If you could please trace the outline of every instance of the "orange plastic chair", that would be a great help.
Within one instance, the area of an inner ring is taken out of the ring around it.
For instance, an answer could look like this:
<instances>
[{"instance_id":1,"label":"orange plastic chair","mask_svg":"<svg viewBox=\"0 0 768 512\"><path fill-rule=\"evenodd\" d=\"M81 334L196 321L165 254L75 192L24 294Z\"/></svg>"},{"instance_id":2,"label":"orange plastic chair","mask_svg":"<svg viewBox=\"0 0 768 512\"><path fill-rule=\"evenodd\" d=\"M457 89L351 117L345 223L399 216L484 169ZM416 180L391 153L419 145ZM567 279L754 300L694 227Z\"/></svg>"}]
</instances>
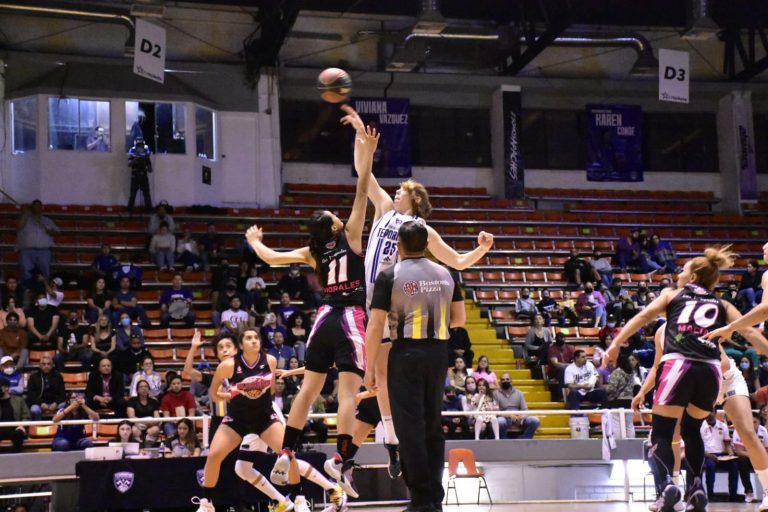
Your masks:
<instances>
[{"instance_id":1,"label":"orange plastic chair","mask_svg":"<svg viewBox=\"0 0 768 512\"><path fill-rule=\"evenodd\" d=\"M480 504L481 492L484 488L488 496L489 503L493 504L492 500L483 471L477 468L474 452L470 449L464 448L455 448L448 451L448 485L446 495L446 506L448 502L450 489L453 489L457 506L459 502L456 483L456 478L477 478L479 486L478 489L477 504ZM467 473L458 473L459 463L463 463Z\"/></svg>"}]
</instances>

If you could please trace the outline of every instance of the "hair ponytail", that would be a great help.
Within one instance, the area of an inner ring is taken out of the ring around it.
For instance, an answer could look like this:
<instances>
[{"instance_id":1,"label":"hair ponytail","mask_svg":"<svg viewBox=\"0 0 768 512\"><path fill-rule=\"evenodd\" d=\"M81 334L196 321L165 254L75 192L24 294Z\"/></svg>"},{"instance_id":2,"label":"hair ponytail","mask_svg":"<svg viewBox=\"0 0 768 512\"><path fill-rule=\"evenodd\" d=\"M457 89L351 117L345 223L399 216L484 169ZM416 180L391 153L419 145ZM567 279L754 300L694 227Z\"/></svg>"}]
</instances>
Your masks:
<instances>
[{"instance_id":1,"label":"hair ponytail","mask_svg":"<svg viewBox=\"0 0 768 512\"><path fill-rule=\"evenodd\" d=\"M735 262L736 254L730 250L731 244L720 247L711 247L706 249L703 256L697 257L691 260L690 267L690 272L696 276L696 283L701 286L709 289L713 289L719 281L720 275L720 269L724 269L732 267Z\"/></svg>"}]
</instances>

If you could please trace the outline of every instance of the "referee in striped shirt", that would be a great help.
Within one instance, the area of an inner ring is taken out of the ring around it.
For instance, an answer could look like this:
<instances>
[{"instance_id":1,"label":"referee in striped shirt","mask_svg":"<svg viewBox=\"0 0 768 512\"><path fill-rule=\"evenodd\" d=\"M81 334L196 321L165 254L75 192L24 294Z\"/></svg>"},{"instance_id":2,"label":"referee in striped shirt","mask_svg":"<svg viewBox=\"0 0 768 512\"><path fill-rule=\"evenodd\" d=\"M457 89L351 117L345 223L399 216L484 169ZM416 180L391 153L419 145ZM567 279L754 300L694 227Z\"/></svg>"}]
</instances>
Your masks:
<instances>
[{"instance_id":1,"label":"referee in striped shirt","mask_svg":"<svg viewBox=\"0 0 768 512\"><path fill-rule=\"evenodd\" d=\"M400 442L400 452L403 474L411 499L406 512L440 512L444 493L442 482L445 442L441 422L441 409L446 371L446 344L449 338L449 328L464 325L466 315L463 299L448 270L426 259L424 255L427 246L428 232L422 220L404 222L398 232L399 263L379 274L375 282L367 333L366 349L368 358L365 385L371 390L375 389L374 369L383 333L384 322L388 321L393 345L389 355L388 370L389 393L395 430Z\"/></svg>"}]
</instances>

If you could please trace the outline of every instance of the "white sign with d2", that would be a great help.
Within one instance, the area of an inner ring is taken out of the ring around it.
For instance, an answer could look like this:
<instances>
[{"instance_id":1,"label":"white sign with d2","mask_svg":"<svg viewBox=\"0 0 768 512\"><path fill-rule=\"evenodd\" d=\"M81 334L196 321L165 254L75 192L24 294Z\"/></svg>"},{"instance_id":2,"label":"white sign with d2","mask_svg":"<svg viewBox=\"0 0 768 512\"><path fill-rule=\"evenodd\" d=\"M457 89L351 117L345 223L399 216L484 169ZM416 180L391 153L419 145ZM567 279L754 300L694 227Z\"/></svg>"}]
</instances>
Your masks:
<instances>
[{"instance_id":1,"label":"white sign with d2","mask_svg":"<svg viewBox=\"0 0 768 512\"><path fill-rule=\"evenodd\" d=\"M689 53L684 51L679 51L663 49L659 49L659 100L673 102L689 104L689 88L690 84L689 69Z\"/></svg>"},{"instance_id":2,"label":"white sign with d2","mask_svg":"<svg viewBox=\"0 0 768 512\"><path fill-rule=\"evenodd\" d=\"M134 70L135 74L145 77L160 83L164 83L164 74L166 55L166 33L165 29L141 19L137 17L135 27Z\"/></svg>"}]
</instances>

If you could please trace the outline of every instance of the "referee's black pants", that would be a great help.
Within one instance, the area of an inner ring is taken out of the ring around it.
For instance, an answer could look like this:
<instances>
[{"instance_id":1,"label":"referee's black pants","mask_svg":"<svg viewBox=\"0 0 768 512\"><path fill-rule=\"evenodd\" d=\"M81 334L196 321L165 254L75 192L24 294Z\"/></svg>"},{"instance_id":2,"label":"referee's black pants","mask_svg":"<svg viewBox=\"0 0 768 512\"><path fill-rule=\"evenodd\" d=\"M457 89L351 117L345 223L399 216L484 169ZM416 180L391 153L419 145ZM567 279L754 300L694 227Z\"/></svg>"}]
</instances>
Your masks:
<instances>
[{"instance_id":1,"label":"referee's black pants","mask_svg":"<svg viewBox=\"0 0 768 512\"><path fill-rule=\"evenodd\" d=\"M442 481L445 441L441 421L441 410L446 372L445 359L446 346L444 341L403 339L394 341L389 355L388 368L388 388L395 430L400 442L400 454L403 476L410 493L412 507L424 507L442 502L444 495Z\"/></svg>"}]
</instances>

